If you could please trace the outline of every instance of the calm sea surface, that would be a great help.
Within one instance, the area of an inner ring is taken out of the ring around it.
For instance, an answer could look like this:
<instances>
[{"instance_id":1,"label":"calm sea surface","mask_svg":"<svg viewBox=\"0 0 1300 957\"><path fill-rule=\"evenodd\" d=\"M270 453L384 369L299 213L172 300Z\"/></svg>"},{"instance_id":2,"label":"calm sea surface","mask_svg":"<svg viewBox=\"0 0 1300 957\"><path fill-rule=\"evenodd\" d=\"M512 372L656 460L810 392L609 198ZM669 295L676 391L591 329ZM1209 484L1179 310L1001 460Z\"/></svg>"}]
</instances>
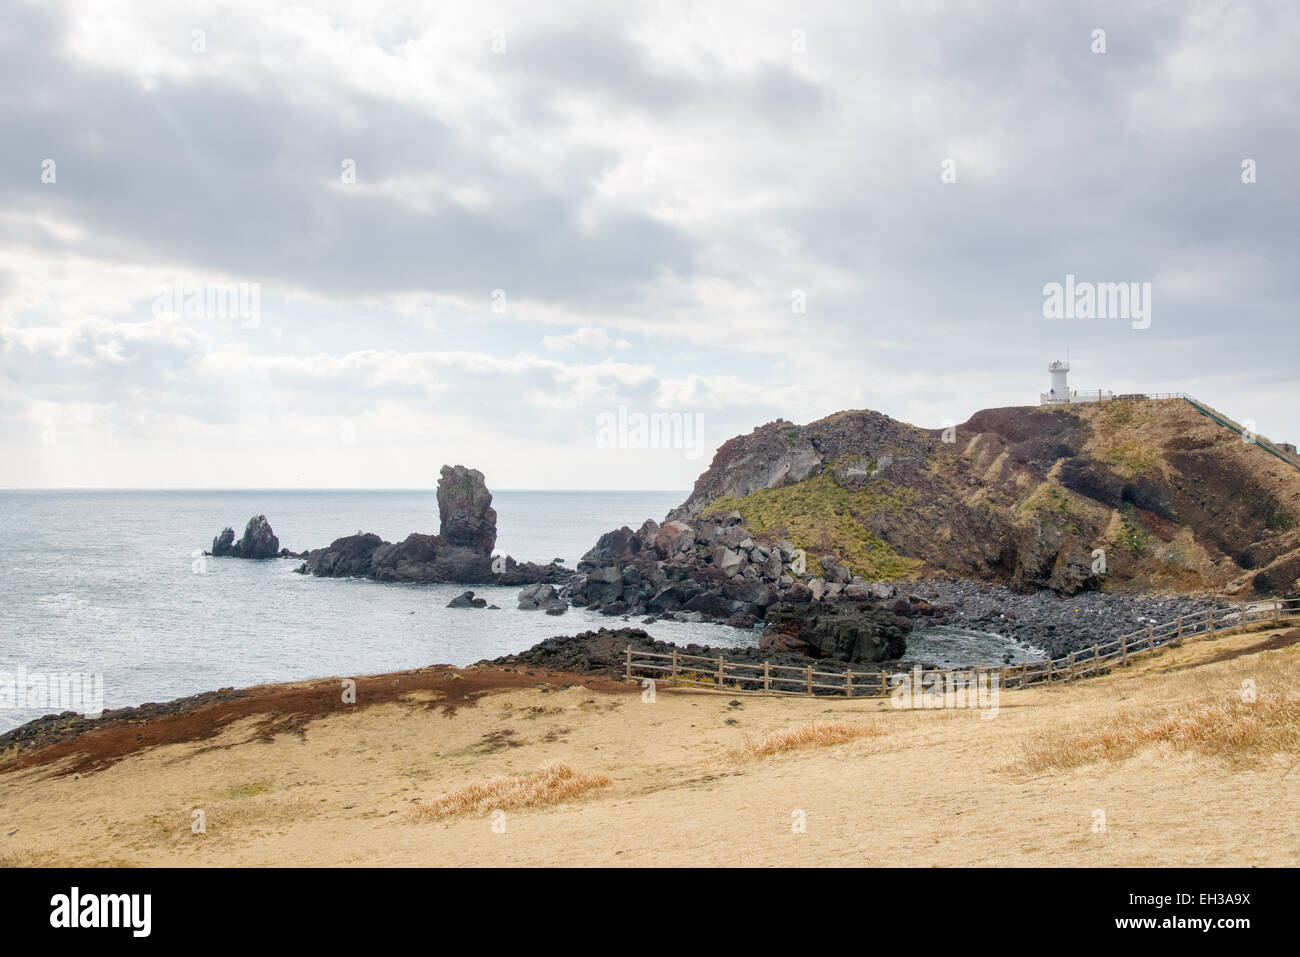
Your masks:
<instances>
[{"instance_id":1,"label":"calm sea surface","mask_svg":"<svg viewBox=\"0 0 1300 957\"><path fill-rule=\"evenodd\" d=\"M295 574L295 560L252 561L195 557L228 524L240 535L250 515L265 514L284 546L297 552L363 529L395 542L413 531L437 532L438 516L434 493L401 491L0 491L0 672L77 672L103 675L104 706L111 708L163 700L226 686L384 672L441 663L460 665L525 649L544 638L621 622L577 608L560 617L515 610L518 588L480 587L474 591L502 608L498 611L445 608L465 586L379 584L371 581L319 579ZM663 515L686 498L686 492L557 492L497 491L498 553L539 562L561 557L571 567L604 531ZM656 639L731 647L756 643L757 633L716 625L661 622L645 627ZM913 634L909 657L937 639L946 660L960 666L967 653L999 661L1004 642L996 636L948 635ZM4 707L0 699L0 732L56 709Z\"/></svg>"}]
</instances>

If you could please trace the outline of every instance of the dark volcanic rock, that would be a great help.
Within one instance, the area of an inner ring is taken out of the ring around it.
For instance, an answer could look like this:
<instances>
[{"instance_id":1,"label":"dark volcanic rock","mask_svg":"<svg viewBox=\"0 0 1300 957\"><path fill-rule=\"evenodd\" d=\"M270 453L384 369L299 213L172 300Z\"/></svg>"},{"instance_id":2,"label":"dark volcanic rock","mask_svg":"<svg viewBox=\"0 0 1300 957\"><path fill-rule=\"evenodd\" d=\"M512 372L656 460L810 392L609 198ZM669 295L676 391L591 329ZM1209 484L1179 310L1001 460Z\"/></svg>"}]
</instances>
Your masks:
<instances>
[{"instance_id":1,"label":"dark volcanic rock","mask_svg":"<svg viewBox=\"0 0 1300 957\"><path fill-rule=\"evenodd\" d=\"M441 526L439 535L412 533L400 543L388 543L373 534L358 535L336 540L329 547L304 553L305 561L299 572L328 577L366 576L381 581L421 583L485 583L522 584L543 581L561 584L574 574L557 563L541 566L530 563L520 564L510 557L494 560L492 554L496 536L496 515L482 472L460 466L443 466L437 492Z\"/></svg>"},{"instance_id":2,"label":"dark volcanic rock","mask_svg":"<svg viewBox=\"0 0 1300 957\"><path fill-rule=\"evenodd\" d=\"M227 526L213 541L210 555L217 557L225 556L252 559L263 559L279 557L281 552L278 538L274 534L265 516L259 515L249 519L242 538L237 543L234 539L234 530Z\"/></svg>"},{"instance_id":3,"label":"dark volcanic rock","mask_svg":"<svg viewBox=\"0 0 1300 957\"><path fill-rule=\"evenodd\" d=\"M496 538L496 511L491 507L492 497L486 486L484 476L479 470L458 466L442 466L437 491L440 521L440 536L448 545L461 547L490 557Z\"/></svg>"},{"instance_id":4,"label":"dark volcanic rock","mask_svg":"<svg viewBox=\"0 0 1300 957\"><path fill-rule=\"evenodd\" d=\"M862 603L828 604L812 602L783 602L768 608L767 625L759 644L761 650L803 651L813 657L832 658L847 662L873 662L898 659L903 653L910 625L892 613Z\"/></svg>"},{"instance_id":5,"label":"dark volcanic rock","mask_svg":"<svg viewBox=\"0 0 1300 957\"><path fill-rule=\"evenodd\" d=\"M259 515L249 520L242 538L231 547L230 556L254 559L274 558L278 556L280 549L279 540L274 534L265 516Z\"/></svg>"},{"instance_id":6,"label":"dark volcanic rock","mask_svg":"<svg viewBox=\"0 0 1300 957\"><path fill-rule=\"evenodd\" d=\"M568 607L565 603L561 602L553 585L546 583L537 583L524 588L518 596L518 610L527 610L548 609L558 603Z\"/></svg>"},{"instance_id":7,"label":"dark volcanic rock","mask_svg":"<svg viewBox=\"0 0 1300 957\"><path fill-rule=\"evenodd\" d=\"M759 665L766 661L774 665L805 668L814 663L808 656L761 649L753 646L738 647L682 646L655 640L643 629L626 627L586 632L571 636L558 636L547 639L522 652L478 664L511 667L534 667L581 674L598 673L620 678L625 674L627 648L666 655L675 650L683 654L714 659L720 656L731 662ZM835 659L824 659L816 662L817 671L840 672L857 665ZM709 666L696 661L683 662L683 670L708 671ZM739 682L748 690L758 690L762 683L760 679L755 682Z\"/></svg>"},{"instance_id":8,"label":"dark volcanic rock","mask_svg":"<svg viewBox=\"0 0 1300 957\"><path fill-rule=\"evenodd\" d=\"M491 555L467 547L449 544L442 536L413 533L400 543L383 545L374 552L371 576L381 581L432 583L440 582L477 583L491 582Z\"/></svg>"},{"instance_id":9,"label":"dark volcanic rock","mask_svg":"<svg viewBox=\"0 0 1300 957\"><path fill-rule=\"evenodd\" d=\"M554 559L546 565L541 565L531 562L517 562L513 557L507 556L502 560L493 560L493 580L496 584L507 585L521 585L543 583L555 585L564 583L573 578L574 572L563 565L562 559Z\"/></svg>"},{"instance_id":10,"label":"dark volcanic rock","mask_svg":"<svg viewBox=\"0 0 1300 957\"><path fill-rule=\"evenodd\" d=\"M218 557L223 557L229 555L235 539L235 534L233 528L227 526L213 541L210 555Z\"/></svg>"},{"instance_id":11,"label":"dark volcanic rock","mask_svg":"<svg viewBox=\"0 0 1300 957\"><path fill-rule=\"evenodd\" d=\"M487 604L487 600L480 598L475 598L473 591L467 590L460 595L452 599L446 607L451 608L484 608Z\"/></svg>"},{"instance_id":12,"label":"dark volcanic rock","mask_svg":"<svg viewBox=\"0 0 1300 957\"><path fill-rule=\"evenodd\" d=\"M577 566L580 571L589 569L614 565L631 560L636 557L640 550L640 542L635 538L636 534L627 525L601 535L595 546L582 556Z\"/></svg>"},{"instance_id":13,"label":"dark volcanic rock","mask_svg":"<svg viewBox=\"0 0 1300 957\"><path fill-rule=\"evenodd\" d=\"M364 576L370 574L372 557L376 549L385 544L378 535L371 533L358 534L337 539L326 548L308 551L305 556L305 563L298 571L321 577L347 577Z\"/></svg>"}]
</instances>

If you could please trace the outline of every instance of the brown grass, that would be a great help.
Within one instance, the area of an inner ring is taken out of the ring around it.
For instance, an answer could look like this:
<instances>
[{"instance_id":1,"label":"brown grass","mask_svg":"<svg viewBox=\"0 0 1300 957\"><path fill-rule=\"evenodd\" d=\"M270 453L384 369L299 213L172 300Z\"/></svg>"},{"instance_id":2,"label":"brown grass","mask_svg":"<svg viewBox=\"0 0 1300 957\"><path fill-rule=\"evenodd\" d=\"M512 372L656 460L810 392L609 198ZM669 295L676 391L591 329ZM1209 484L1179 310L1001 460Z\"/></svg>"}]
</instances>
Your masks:
<instances>
[{"instance_id":1,"label":"brown grass","mask_svg":"<svg viewBox=\"0 0 1300 957\"><path fill-rule=\"evenodd\" d=\"M577 771L561 763L551 762L532 774L516 776L502 776L463 787L417 805L415 811L417 818L441 818L463 814L558 804L577 797L588 791L609 786L612 782L608 777Z\"/></svg>"},{"instance_id":2,"label":"brown grass","mask_svg":"<svg viewBox=\"0 0 1300 957\"><path fill-rule=\"evenodd\" d=\"M731 757L736 760L756 759L787 752L836 745L860 738L879 736L882 732L876 726L842 721L815 721L808 724L769 733L758 739L730 751Z\"/></svg>"},{"instance_id":3,"label":"brown grass","mask_svg":"<svg viewBox=\"0 0 1300 957\"><path fill-rule=\"evenodd\" d=\"M1146 747L1163 744L1179 751L1190 751L1221 759L1230 764L1248 764L1279 752L1300 752L1300 687L1291 671L1284 670L1281 660L1259 665L1249 676L1256 686L1256 701L1243 701L1242 685L1225 682L1222 675L1216 676L1215 687L1207 690L1200 676L1189 674L1184 682L1167 676L1172 692L1181 686L1197 695L1145 708L1125 708L1085 727L1072 726L1043 735L1023 744L1020 758L1010 769L1029 772L1076 768L1101 761L1118 762L1133 756Z\"/></svg>"}]
</instances>

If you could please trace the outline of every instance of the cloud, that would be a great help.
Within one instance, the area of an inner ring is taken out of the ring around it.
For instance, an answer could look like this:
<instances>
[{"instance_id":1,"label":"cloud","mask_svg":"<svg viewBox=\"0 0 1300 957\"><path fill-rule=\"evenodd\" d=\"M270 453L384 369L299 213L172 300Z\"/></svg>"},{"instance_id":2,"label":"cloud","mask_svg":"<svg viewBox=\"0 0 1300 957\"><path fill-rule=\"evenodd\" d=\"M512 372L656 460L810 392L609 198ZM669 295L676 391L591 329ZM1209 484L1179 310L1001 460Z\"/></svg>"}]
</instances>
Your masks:
<instances>
[{"instance_id":1,"label":"cloud","mask_svg":"<svg viewBox=\"0 0 1300 957\"><path fill-rule=\"evenodd\" d=\"M464 461L494 462L509 486L690 485L700 463L589 455L593 416L616 405L701 412L715 443L779 415L804 421L846 407L872 407L921 424L963 420L981 406L1035 401L1049 360L1070 349L1079 386L1193 392L1280 438L1300 436L1284 355L1295 353L1299 193L1289 172L1300 138L1291 116L1300 88L1291 42L1299 16L1286 4L1149 6L1108 1L1083 13L1057 5L898 2L848 8L836 3L653 3L615 14L596 2L328 5L282 12L256 2L14 4L0 38L0 447L7 457L0 483L75 482L87 469L71 449L98 436L119 451L104 473L122 485L194 480L194 463L219 461L230 484L291 482L302 466L381 486L394 468L416 481L428 464L378 450L417 443L435 458L446 441ZM1069 273L1088 280L1152 282L1152 327L1044 319L1041 289ZM155 289L178 278L259 285L260 325L153 318ZM344 417L373 443L361 461L336 446ZM30 467L43 422L61 421L59 452ZM188 457L151 452L160 441L185 445ZM1107 30L1106 54L1089 49L1097 27ZM1256 163L1257 182L1241 182L1245 159Z\"/></svg>"},{"instance_id":2,"label":"cloud","mask_svg":"<svg viewBox=\"0 0 1300 957\"><path fill-rule=\"evenodd\" d=\"M601 327L585 326L565 335L543 337L543 347L549 351L567 351L579 348L602 350L614 349L622 351L630 348L631 343L626 340L613 338Z\"/></svg>"}]
</instances>

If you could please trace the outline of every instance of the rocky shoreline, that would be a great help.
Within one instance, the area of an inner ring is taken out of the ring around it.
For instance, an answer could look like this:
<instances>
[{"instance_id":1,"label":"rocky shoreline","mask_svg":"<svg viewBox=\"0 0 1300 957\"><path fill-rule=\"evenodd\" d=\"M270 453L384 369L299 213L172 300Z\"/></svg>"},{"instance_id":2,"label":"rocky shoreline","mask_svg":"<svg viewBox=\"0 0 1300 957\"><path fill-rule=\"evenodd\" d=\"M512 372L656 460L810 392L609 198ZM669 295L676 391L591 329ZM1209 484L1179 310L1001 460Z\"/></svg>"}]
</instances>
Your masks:
<instances>
[{"instance_id":1,"label":"rocky shoreline","mask_svg":"<svg viewBox=\"0 0 1300 957\"><path fill-rule=\"evenodd\" d=\"M1165 622L1219 605L1211 595L1158 595L1118 594L1091 590L1064 597L1048 590L1022 593L1000 584L954 579L920 579L910 583L899 583L899 588L930 603L936 612L928 616L929 623L995 633L1035 647L1055 658L1113 640L1120 635L1139 630L1147 624Z\"/></svg>"},{"instance_id":2,"label":"rocky shoreline","mask_svg":"<svg viewBox=\"0 0 1300 957\"><path fill-rule=\"evenodd\" d=\"M1120 595L1092 592L1063 597L1047 591L1023 594L1001 585L948 579L923 579L894 586L899 596L914 609L912 620L900 622L905 633L924 624L953 627L998 634L1034 648L1054 658L1110 641L1123 634L1139 630L1146 624L1164 622L1217 605L1210 596L1166 596ZM618 627L549 638L522 652L478 663L482 665L544 667L559 670L620 676L625 672L625 648L662 654L679 653L756 664L764 662L802 667L815 663L817 671L863 670L864 662L874 662L873 669L897 670L905 649L894 643L878 658L791 651L770 637L780 626L780 606L774 606L775 618L753 646L728 647L693 644L679 645L653 639L642 627ZM995 667L1003 662L989 661L984 664Z\"/></svg>"},{"instance_id":3,"label":"rocky shoreline","mask_svg":"<svg viewBox=\"0 0 1300 957\"><path fill-rule=\"evenodd\" d=\"M738 511L705 512L660 523L648 519L635 532L627 526L605 533L572 570L555 560L544 566L493 555L497 518L483 474L463 466L444 466L437 489L440 529L437 535L414 533L396 545L366 532L338 539L329 546L296 554L281 547L264 515L253 517L238 542L229 527L213 541L212 555L245 558L295 557L304 560L298 572L323 577L362 577L393 582L523 585L517 608L561 615L570 607L585 607L631 623L664 620L723 623L742 629L762 629L754 653L855 664L896 661L905 654L907 633L921 623L996 633L1056 657L1103 643L1150 622L1165 622L1213 605L1211 596L1161 596L1082 590L1068 596L1049 589L1014 589L1006 585L952 577L933 577L899 581L868 581L854 574L830 553L811 556L788 541L753 534ZM468 592L450 602L450 608L483 609L487 602Z\"/></svg>"}]
</instances>

